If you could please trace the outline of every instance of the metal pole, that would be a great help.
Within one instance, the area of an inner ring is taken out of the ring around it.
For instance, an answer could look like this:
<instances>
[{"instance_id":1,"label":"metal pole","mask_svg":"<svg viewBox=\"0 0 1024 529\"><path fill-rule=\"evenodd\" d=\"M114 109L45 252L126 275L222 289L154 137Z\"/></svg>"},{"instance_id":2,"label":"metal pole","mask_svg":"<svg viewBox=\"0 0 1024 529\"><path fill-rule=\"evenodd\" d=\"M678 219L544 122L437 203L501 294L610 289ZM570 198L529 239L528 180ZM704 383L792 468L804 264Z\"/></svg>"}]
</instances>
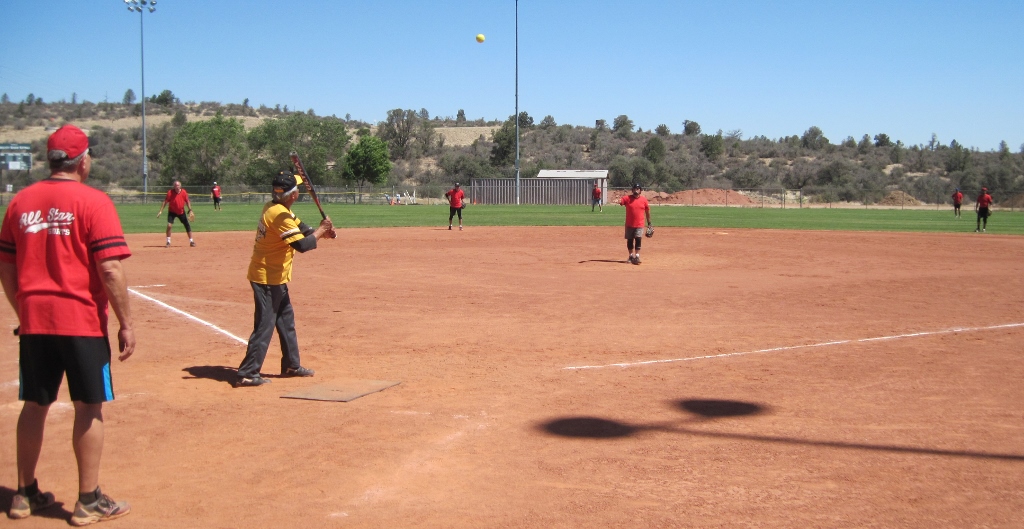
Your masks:
<instances>
[{"instance_id":1,"label":"metal pole","mask_svg":"<svg viewBox=\"0 0 1024 529\"><path fill-rule=\"evenodd\" d=\"M144 38L143 21L144 17L142 9L140 12L140 51L141 73L141 98L142 120L142 166L144 194L143 201L147 202L148 186L148 162L147 157L145 111L144 64Z\"/></svg>"},{"instance_id":2,"label":"metal pole","mask_svg":"<svg viewBox=\"0 0 1024 529\"><path fill-rule=\"evenodd\" d=\"M515 86L515 106L516 128L516 157L515 161L516 183L516 204L520 205L520 166L519 117L518 94L518 0L516 0L515 7Z\"/></svg>"}]
</instances>

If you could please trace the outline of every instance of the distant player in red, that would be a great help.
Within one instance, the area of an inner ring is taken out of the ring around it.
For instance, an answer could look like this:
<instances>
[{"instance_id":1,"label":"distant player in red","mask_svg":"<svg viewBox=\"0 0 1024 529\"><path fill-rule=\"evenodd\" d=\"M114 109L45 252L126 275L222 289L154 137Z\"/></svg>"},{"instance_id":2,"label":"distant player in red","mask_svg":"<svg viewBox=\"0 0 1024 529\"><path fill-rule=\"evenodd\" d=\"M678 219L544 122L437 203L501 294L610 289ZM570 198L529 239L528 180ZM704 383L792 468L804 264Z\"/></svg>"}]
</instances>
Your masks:
<instances>
[{"instance_id":1,"label":"distant player in red","mask_svg":"<svg viewBox=\"0 0 1024 529\"><path fill-rule=\"evenodd\" d=\"M594 187L592 191L592 213L596 207L600 208L600 211L603 212L602 195L602 191L599 184L595 182Z\"/></svg>"},{"instance_id":2,"label":"distant player in red","mask_svg":"<svg viewBox=\"0 0 1024 529\"><path fill-rule=\"evenodd\" d=\"M953 202L955 217L961 218L961 208L963 197L963 193L957 187L951 197Z\"/></svg>"},{"instance_id":3,"label":"distant player in red","mask_svg":"<svg viewBox=\"0 0 1024 529\"><path fill-rule=\"evenodd\" d=\"M624 195L618 203L626 207L625 230L625 236L629 253L629 262L637 265L641 264L640 252L644 231L644 222L646 218L646 226L651 226L650 209L648 200L642 196L642 186L638 183L634 183L632 187L632 194Z\"/></svg>"},{"instance_id":4,"label":"distant player in red","mask_svg":"<svg viewBox=\"0 0 1024 529\"><path fill-rule=\"evenodd\" d=\"M988 192L987 188L983 187L976 201L975 209L977 213L977 223L976 232L980 231L985 232L987 225L987 220L991 213L990 211L990 207L993 201L992 197Z\"/></svg>"},{"instance_id":5,"label":"distant player in red","mask_svg":"<svg viewBox=\"0 0 1024 529\"><path fill-rule=\"evenodd\" d=\"M185 228L190 242L190 246L195 247L196 245L193 238L188 217L186 215L185 207L188 206L188 214L192 215L192 208L187 191L182 188L180 181L174 181L172 189L168 190L166 197L160 208L157 217L161 215L165 205L168 209L166 233L166 243L165 247L171 247L171 235L174 219L179 219Z\"/></svg>"},{"instance_id":6,"label":"distant player in red","mask_svg":"<svg viewBox=\"0 0 1024 529\"><path fill-rule=\"evenodd\" d=\"M217 182L213 182L213 186L211 189L211 193L215 208L217 211L221 210L221 189Z\"/></svg>"},{"instance_id":7,"label":"distant player in red","mask_svg":"<svg viewBox=\"0 0 1024 529\"><path fill-rule=\"evenodd\" d=\"M18 487L7 516L14 519L25 518L54 504L54 494L39 491L36 470L42 448L46 416L65 376L75 415L71 437L78 466L78 500L69 522L77 527L129 514L130 506L102 494L98 484L104 436L103 403L114 399L110 368L111 350L108 334L108 301L120 325L117 335L121 362L132 355L136 344L122 259L131 256L113 203L105 193L82 183L89 177L92 160L85 133L73 125L64 125L49 137L46 150L51 176L25 188L10 203L0 228L0 279L7 298L18 318L20 387L19 397L24 403L17 425L17 455Z\"/></svg>"},{"instance_id":8,"label":"distant player in red","mask_svg":"<svg viewBox=\"0 0 1024 529\"><path fill-rule=\"evenodd\" d=\"M453 188L445 193L445 197L449 201L450 207L449 224L448 229L452 231L452 220L457 213L459 220L459 230L463 231L463 225L462 210L464 207L464 199L465 195L459 183L455 183Z\"/></svg>"}]
</instances>

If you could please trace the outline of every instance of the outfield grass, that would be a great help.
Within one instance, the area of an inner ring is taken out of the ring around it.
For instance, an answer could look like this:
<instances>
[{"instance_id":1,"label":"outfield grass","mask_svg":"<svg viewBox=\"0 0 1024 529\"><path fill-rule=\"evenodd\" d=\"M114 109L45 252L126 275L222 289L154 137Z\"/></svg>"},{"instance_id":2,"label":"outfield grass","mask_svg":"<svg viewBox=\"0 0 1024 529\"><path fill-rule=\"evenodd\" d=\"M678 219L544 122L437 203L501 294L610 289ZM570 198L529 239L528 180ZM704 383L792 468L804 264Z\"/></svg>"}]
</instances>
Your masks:
<instances>
[{"instance_id":1,"label":"outfield grass","mask_svg":"<svg viewBox=\"0 0 1024 529\"><path fill-rule=\"evenodd\" d=\"M965 210L961 220L954 219L951 210L813 209L778 209L684 206L652 206L652 219L655 226L669 227L740 228L771 229L936 232L974 232L975 216L973 210ZM591 212L589 206L478 206L467 207L463 212L466 226L618 226L624 222L624 210L620 206L606 205L603 213ZM447 223L448 207L441 205L421 205L399 206L326 204L325 211L339 227L394 227L443 226ZM196 208L197 220L193 225L196 232L254 230L262 206L255 204L224 204L222 212L214 211L212 205L203 204ZM166 212L157 219L158 204L145 205L117 205L125 233L159 233L165 230ZM997 211L990 220L988 233L1024 235L1024 212ZM311 226L319 221L319 213L311 203L299 203L292 209Z\"/></svg>"}]
</instances>

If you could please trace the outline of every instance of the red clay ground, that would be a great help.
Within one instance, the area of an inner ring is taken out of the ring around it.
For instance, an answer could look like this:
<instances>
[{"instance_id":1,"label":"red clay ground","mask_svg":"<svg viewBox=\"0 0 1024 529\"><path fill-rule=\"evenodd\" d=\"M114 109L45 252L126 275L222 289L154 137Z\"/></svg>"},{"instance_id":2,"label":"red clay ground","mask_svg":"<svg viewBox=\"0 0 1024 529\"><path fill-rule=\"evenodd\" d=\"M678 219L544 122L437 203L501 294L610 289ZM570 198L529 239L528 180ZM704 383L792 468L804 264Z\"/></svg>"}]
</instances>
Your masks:
<instances>
[{"instance_id":1,"label":"red clay ground","mask_svg":"<svg viewBox=\"0 0 1024 529\"><path fill-rule=\"evenodd\" d=\"M232 389L229 382L245 348L229 337L133 295L139 347L133 359L113 365L117 400L106 407L107 442L101 480L105 491L133 504L133 514L109 527L179 528L576 527L1021 527L1024 505L1024 364L1021 360L1022 327L984 328L1024 322L1024 237L687 229L662 228L644 245L642 266L625 265L621 228L469 228L464 232L420 228L346 230L313 253L298 256L292 289L304 364L318 371L314 379L279 379L261 388ZM244 338L251 330L252 296L245 279L251 233L200 234L193 250L175 233L175 248L163 249L161 234L128 236L135 255L126 263L131 287ZM20 528L63 527L77 495L66 392L52 409L39 475L43 488L54 491L64 507L16 524ZM0 344L0 502L6 507L16 485L17 343L9 334ZM403 381L400 385L346 404L280 399L287 391L346 377ZM772 349L760 353L582 370L565 367L691 358ZM276 374L280 355L274 344L263 372ZM0 325L15 326L13 312L5 308ZM871 342L859 339L934 332Z\"/></svg>"}]
</instances>

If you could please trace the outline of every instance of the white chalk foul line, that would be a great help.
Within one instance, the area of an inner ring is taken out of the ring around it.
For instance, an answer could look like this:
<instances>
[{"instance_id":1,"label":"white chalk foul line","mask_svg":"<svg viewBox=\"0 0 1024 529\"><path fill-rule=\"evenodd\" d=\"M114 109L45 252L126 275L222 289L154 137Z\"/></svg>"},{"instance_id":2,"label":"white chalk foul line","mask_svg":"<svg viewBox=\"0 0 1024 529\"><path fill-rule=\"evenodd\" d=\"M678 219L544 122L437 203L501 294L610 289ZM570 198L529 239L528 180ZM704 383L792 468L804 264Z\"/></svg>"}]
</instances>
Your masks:
<instances>
[{"instance_id":1,"label":"white chalk foul line","mask_svg":"<svg viewBox=\"0 0 1024 529\"><path fill-rule=\"evenodd\" d=\"M841 340L802 345L777 347L750 351L726 353L722 354L680 358L618 363L603 365L575 366L568 366L561 369L567 370L598 369L612 367L618 367L622 368L653 364L668 363L720 358L756 354L760 354L854 343L863 343L877 341L881 341L964 332L971 332L1000 329L1024 327L1024 323L1012 323L991 326L979 327L958 328L936 331L930 331L857 339Z\"/></svg>"},{"instance_id":2,"label":"white chalk foul line","mask_svg":"<svg viewBox=\"0 0 1024 529\"><path fill-rule=\"evenodd\" d=\"M201 324L227 336L242 344L247 345L248 341L233 334L213 324L172 306L168 304L129 288L128 291L142 298L152 302L171 311Z\"/></svg>"}]
</instances>

